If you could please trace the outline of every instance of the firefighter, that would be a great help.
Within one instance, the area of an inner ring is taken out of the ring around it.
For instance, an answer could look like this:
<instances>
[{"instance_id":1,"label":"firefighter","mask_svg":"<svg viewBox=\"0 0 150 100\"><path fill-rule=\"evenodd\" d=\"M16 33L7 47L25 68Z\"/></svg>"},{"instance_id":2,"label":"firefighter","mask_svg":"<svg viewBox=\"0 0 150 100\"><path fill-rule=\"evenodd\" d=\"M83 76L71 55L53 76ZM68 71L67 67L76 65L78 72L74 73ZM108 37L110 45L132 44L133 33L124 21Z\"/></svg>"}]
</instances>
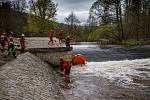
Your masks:
<instances>
[{"instance_id":1,"label":"firefighter","mask_svg":"<svg viewBox=\"0 0 150 100\"><path fill-rule=\"evenodd\" d=\"M19 40L20 40L21 52L23 53L25 49L25 35L23 34L21 34L21 36Z\"/></svg>"},{"instance_id":2,"label":"firefighter","mask_svg":"<svg viewBox=\"0 0 150 100\"><path fill-rule=\"evenodd\" d=\"M58 33L59 44L62 43L62 38L63 30L60 30Z\"/></svg>"},{"instance_id":3,"label":"firefighter","mask_svg":"<svg viewBox=\"0 0 150 100\"><path fill-rule=\"evenodd\" d=\"M72 39L69 35L68 35L66 39L65 38L66 47L70 47L70 43Z\"/></svg>"},{"instance_id":4,"label":"firefighter","mask_svg":"<svg viewBox=\"0 0 150 100\"><path fill-rule=\"evenodd\" d=\"M53 32L51 30L49 33L49 39L50 39L48 43L48 46L52 41L52 45L54 45L53 40Z\"/></svg>"},{"instance_id":5,"label":"firefighter","mask_svg":"<svg viewBox=\"0 0 150 100\"><path fill-rule=\"evenodd\" d=\"M61 56L59 59L59 66L60 72L63 72L64 70L63 66L64 62L64 60Z\"/></svg>"},{"instance_id":6,"label":"firefighter","mask_svg":"<svg viewBox=\"0 0 150 100\"><path fill-rule=\"evenodd\" d=\"M69 77L72 64L71 63L73 62L69 61L65 61L62 57L59 58L60 72L63 72L64 74L65 79L66 81L70 81Z\"/></svg>"},{"instance_id":7,"label":"firefighter","mask_svg":"<svg viewBox=\"0 0 150 100\"><path fill-rule=\"evenodd\" d=\"M5 53L5 57L10 55L11 53L16 59L16 47L17 49L16 45L17 46L14 41L12 36L11 38L10 36L10 39L8 45L8 50L6 54Z\"/></svg>"},{"instance_id":8,"label":"firefighter","mask_svg":"<svg viewBox=\"0 0 150 100\"><path fill-rule=\"evenodd\" d=\"M66 81L70 81L69 75L70 75L71 66L71 62L69 61L64 61L63 67L64 69L64 76Z\"/></svg>"},{"instance_id":9,"label":"firefighter","mask_svg":"<svg viewBox=\"0 0 150 100\"><path fill-rule=\"evenodd\" d=\"M1 52L4 52L5 46L7 42L8 44L8 40L6 34L7 33L3 33L0 37L0 42L2 47Z\"/></svg>"}]
</instances>

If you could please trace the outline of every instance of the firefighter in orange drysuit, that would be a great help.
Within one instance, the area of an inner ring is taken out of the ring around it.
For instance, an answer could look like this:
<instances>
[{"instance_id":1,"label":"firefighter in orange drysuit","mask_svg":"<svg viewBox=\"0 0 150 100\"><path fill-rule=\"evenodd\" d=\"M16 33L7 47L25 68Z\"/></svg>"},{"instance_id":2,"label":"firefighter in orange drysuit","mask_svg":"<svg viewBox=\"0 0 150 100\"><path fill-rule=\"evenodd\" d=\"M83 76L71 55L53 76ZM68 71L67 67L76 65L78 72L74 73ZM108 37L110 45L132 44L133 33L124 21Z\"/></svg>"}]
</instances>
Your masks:
<instances>
[{"instance_id":1,"label":"firefighter in orange drysuit","mask_svg":"<svg viewBox=\"0 0 150 100\"><path fill-rule=\"evenodd\" d=\"M51 30L49 33L49 39L50 39L48 43L48 46L52 41L52 45L54 45L53 40L53 32Z\"/></svg>"}]
</instances>

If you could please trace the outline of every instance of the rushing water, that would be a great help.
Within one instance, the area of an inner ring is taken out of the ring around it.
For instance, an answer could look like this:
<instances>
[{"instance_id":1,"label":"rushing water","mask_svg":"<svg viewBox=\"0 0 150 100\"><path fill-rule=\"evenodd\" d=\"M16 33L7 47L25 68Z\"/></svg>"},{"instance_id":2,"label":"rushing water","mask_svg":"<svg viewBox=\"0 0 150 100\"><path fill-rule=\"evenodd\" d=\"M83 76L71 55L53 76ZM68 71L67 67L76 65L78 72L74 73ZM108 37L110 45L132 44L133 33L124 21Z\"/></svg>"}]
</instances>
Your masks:
<instances>
[{"instance_id":1,"label":"rushing water","mask_svg":"<svg viewBox=\"0 0 150 100\"><path fill-rule=\"evenodd\" d=\"M64 89L63 93L67 100L150 100L150 46L142 46L129 48L125 48L120 46L109 46L109 48L101 48L97 45L94 43L82 43L77 45L73 45L73 51L71 51L75 54L82 54L86 56L87 58L87 64L84 66L73 66L71 70L71 76L70 74L71 83L68 85L72 88L68 89Z\"/></svg>"},{"instance_id":2,"label":"rushing water","mask_svg":"<svg viewBox=\"0 0 150 100\"><path fill-rule=\"evenodd\" d=\"M129 86L134 87L138 86L145 87L150 86L150 57L150 51L147 49L150 49L149 47L143 47L129 48L125 48L118 46L111 46L110 48L106 49L101 49L98 45L94 44L90 45L85 44L83 45L73 45L73 53L76 54L81 53L79 54L84 54L88 59L86 66L82 67L77 67L73 68L73 73L96 76L101 76L111 81L123 86Z\"/></svg>"},{"instance_id":3,"label":"rushing water","mask_svg":"<svg viewBox=\"0 0 150 100\"><path fill-rule=\"evenodd\" d=\"M149 58L150 56L150 46L142 46L129 48L125 48L120 46L115 46L117 45L108 46L111 48L108 48L104 49L99 47L98 45L94 44L90 45L86 44L82 45L83 44L79 45L73 45L73 53L75 54L79 54L77 53L85 55L88 59L89 62L93 61L94 62L109 61L124 60L128 60L126 59L131 60L138 59Z\"/></svg>"},{"instance_id":4,"label":"rushing water","mask_svg":"<svg viewBox=\"0 0 150 100\"><path fill-rule=\"evenodd\" d=\"M79 99L82 100L87 100L85 99L94 100L98 100L102 99L107 100L116 100L116 98L124 98L122 99L125 100L149 100L150 96L150 48L149 46L145 46L128 48L124 48L120 46L111 46L110 48L104 49L100 48L98 45L94 44L90 45L86 44L82 45L81 44L79 45L73 45L73 53L76 54L82 54L86 56L87 58L87 63L86 65L81 67L80 65L76 66L73 66L71 72L72 86L75 87L71 89L66 91L67 97L71 97L67 100L74 98L73 100ZM140 97L137 95L141 95ZM70 94L71 92L71 95L67 95ZM76 98L73 97L78 97Z\"/></svg>"},{"instance_id":5,"label":"rushing water","mask_svg":"<svg viewBox=\"0 0 150 100\"><path fill-rule=\"evenodd\" d=\"M88 62L86 65L86 66L81 67L77 66L73 68L73 73L74 75L78 74L83 75L88 77L89 76L93 76L102 77L108 79L109 79L110 82L115 82L115 83L124 87L130 87L134 88L139 87L149 87L150 85L150 59L142 59L138 60L129 60L117 61L99 62Z\"/></svg>"}]
</instances>

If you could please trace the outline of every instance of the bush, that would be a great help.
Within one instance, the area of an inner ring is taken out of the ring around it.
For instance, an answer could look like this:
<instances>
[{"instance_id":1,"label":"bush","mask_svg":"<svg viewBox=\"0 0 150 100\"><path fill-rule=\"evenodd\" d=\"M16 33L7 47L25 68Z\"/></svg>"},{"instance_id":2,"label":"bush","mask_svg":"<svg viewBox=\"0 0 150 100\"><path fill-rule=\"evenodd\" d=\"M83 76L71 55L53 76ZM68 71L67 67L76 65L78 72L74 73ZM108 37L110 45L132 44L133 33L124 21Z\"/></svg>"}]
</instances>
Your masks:
<instances>
[{"instance_id":1,"label":"bush","mask_svg":"<svg viewBox=\"0 0 150 100\"><path fill-rule=\"evenodd\" d=\"M95 32L90 33L89 37L87 38L90 40L104 39L107 39L111 41L115 40L117 38L115 36L117 33L116 25L114 24L110 25L112 24L108 24L108 25L101 26L94 31Z\"/></svg>"},{"instance_id":2,"label":"bush","mask_svg":"<svg viewBox=\"0 0 150 100\"><path fill-rule=\"evenodd\" d=\"M48 36L48 32L51 30L53 30L58 27L59 23L58 23L54 21L49 21L51 20L43 22L39 20L40 19L33 17L35 16L30 15L28 18L27 24L24 26L23 34L24 32L26 35L27 36L31 36L35 37L33 36L37 37L40 36L38 37L43 37ZM42 29L41 26L43 23L45 25L44 30L45 31L42 31L43 27Z\"/></svg>"}]
</instances>

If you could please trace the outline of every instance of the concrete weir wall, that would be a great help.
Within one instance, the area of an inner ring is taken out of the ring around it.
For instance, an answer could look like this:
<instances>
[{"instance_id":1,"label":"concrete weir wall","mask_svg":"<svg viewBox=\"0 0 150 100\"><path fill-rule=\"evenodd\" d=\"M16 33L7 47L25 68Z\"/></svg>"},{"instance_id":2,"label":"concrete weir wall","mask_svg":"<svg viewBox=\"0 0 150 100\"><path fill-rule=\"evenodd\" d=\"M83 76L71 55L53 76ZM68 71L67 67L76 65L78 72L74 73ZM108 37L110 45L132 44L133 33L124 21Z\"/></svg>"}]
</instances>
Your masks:
<instances>
[{"instance_id":1,"label":"concrete weir wall","mask_svg":"<svg viewBox=\"0 0 150 100\"><path fill-rule=\"evenodd\" d=\"M70 52L57 52L53 53L34 53L35 55L44 61L55 67L55 66L59 66L59 57L62 56L65 60L70 61L71 61L72 55Z\"/></svg>"},{"instance_id":2,"label":"concrete weir wall","mask_svg":"<svg viewBox=\"0 0 150 100\"><path fill-rule=\"evenodd\" d=\"M33 48L26 50L28 51L35 55L39 58L53 66L59 66L59 58L60 56L64 58L66 60L71 61L71 60L73 56L71 52L70 52L72 49L72 47L68 48L64 47L56 47L54 48Z\"/></svg>"},{"instance_id":3,"label":"concrete weir wall","mask_svg":"<svg viewBox=\"0 0 150 100\"><path fill-rule=\"evenodd\" d=\"M0 100L64 100L64 98L62 94L59 89L59 85L57 83L56 77L53 71L52 67L37 57L32 54L27 52L18 56L17 59L14 60L2 66L1 65L0 76Z\"/></svg>"}]
</instances>

